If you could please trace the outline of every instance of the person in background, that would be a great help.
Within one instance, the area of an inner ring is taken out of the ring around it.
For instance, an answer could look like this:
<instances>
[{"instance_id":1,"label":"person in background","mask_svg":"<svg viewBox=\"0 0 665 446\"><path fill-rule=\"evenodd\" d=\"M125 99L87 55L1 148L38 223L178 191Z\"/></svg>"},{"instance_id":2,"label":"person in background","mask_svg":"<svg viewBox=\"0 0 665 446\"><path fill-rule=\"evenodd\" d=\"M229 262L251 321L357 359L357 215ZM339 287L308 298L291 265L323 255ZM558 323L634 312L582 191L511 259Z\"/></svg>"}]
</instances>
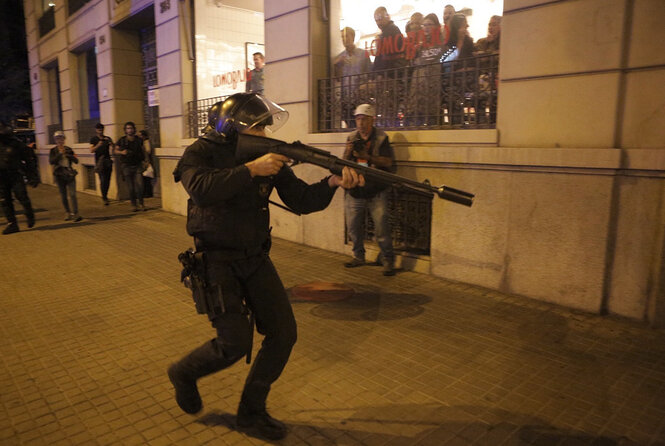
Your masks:
<instances>
[{"instance_id":1,"label":"person in background","mask_svg":"<svg viewBox=\"0 0 665 446\"><path fill-rule=\"evenodd\" d=\"M501 17L495 15L490 18L488 25L488 32L487 37L479 39L475 44L474 51L474 56L487 56L479 59L480 74L478 81L480 89L478 101L478 122L483 122L487 120L491 124L496 123L497 103L498 77L498 57L500 49Z\"/></svg>"},{"instance_id":2,"label":"person in background","mask_svg":"<svg viewBox=\"0 0 665 446\"><path fill-rule=\"evenodd\" d=\"M246 83L246 92L252 92L260 94L263 94L264 90L264 73L265 59L264 55L260 52L254 52L253 55L253 60L255 68L249 72L249 77Z\"/></svg>"},{"instance_id":3,"label":"person in background","mask_svg":"<svg viewBox=\"0 0 665 446\"><path fill-rule=\"evenodd\" d=\"M443 14L443 23L442 32L443 42L445 46L450 39L450 22L452 18L456 12L454 6L448 4L444 7Z\"/></svg>"},{"instance_id":4,"label":"person in background","mask_svg":"<svg viewBox=\"0 0 665 446\"><path fill-rule=\"evenodd\" d=\"M78 222L83 219L78 212L78 206L76 192L76 176L78 172L74 169L73 165L80 163L72 148L65 146L65 135L63 131L56 131L53 136L57 145L50 150L49 161L53 168L53 175L58 186L63 206L66 212L65 221L72 221Z\"/></svg>"},{"instance_id":5,"label":"person in background","mask_svg":"<svg viewBox=\"0 0 665 446\"><path fill-rule=\"evenodd\" d=\"M407 103L407 125L435 125L439 123L441 90L440 86L441 78L441 67L440 60L443 53L443 46L440 34L441 27L437 14L429 13L423 20L423 26L422 41L416 43L415 56L412 61L413 67Z\"/></svg>"},{"instance_id":6,"label":"person in background","mask_svg":"<svg viewBox=\"0 0 665 446\"><path fill-rule=\"evenodd\" d=\"M134 213L140 210L145 211L143 196L143 178L144 164L147 160L143 144L143 140L136 135L136 127L134 123L130 121L124 124L125 135L118 140L115 146L114 154L120 157L120 161L123 180L128 182L130 191L130 198Z\"/></svg>"},{"instance_id":7,"label":"person in background","mask_svg":"<svg viewBox=\"0 0 665 446\"><path fill-rule=\"evenodd\" d=\"M348 127L355 127L355 121L352 116L354 106L357 102L359 94L359 90L366 80L361 74L371 71L371 62L369 56L365 50L355 47L355 32L352 28L346 27L341 30L341 37L345 50L338 55L333 62L335 70L335 77L342 77L341 84L342 118Z\"/></svg>"},{"instance_id":8,"label":"person in background","mask_svg":"<svg viewBox=\"0 0 665 446\"><path fill-rule=\"evenodd\" d=\"M365 219L366 209L370 212L374 225L376 239L380 249L380 261L383 266L383 276L391 276L395 275L394 264L394 255L389 217L388 199L391 189L387 186L367 181L363 187L355 187L345 192L345 216L347 230L352 243L353 259L343 265L348 268L355 268L366 264L364 243L365 235ZM347 138L346 147L343 158L367 166L387 171L391 173L395 173L395 159L394 152L387 135L381 130L374 127L375 109L371 104L360 104L355 111L357 130L350 133Z\"/></svg>"},{"instance_id":9,"label":"person in background","mask_svg":"<svg viewBox=\"0 0 665 446\"><path fill-rule=\"evenodd\" d=\"M114 147L112 139L104 134L104 125L98 122L95 126L96 135L90 139L90 152L94 153L95 161L95 171L98 175L100 180L100 186L102 198L104 205L109 205L108 194L110 183L113 164L111 157L110 148Z\"/></svg>"},{"instance_id":10,"label":"person in background","mask_svg":"<svg viewBox=\"0 0 665 446\"><path fill-rule=\"evenodd\" d=\"M405 33L415 33L419 32L422 28L423 14L419 12L415 12L410 16L410 20L405 26Z\"/></svg>"},{"instance_id":11,"label":"person in background","mask_svg":"<svg viewBox=\"0 0 665 446\"><path fill-rule=\"evenodd\" d=\"M465 15L457 12L450 21L450 37L445 45L445 50L452 50L452 54L445 61L463 59L468 58L473 56L474 46L473 40L468 31L469 26Z\"/></svg>"},{"instance_id":12,"label":"person in background","mask_svg":"<svg viewBox=\"0 0 665 446\"><path fill-rule=\"evenodd\" d=\"M381 6L375 9L374 16L375 22L381 32L377 38L377 51L372 70L375 75L375 90L372 96L376 101L377 110L380 117L379 125L386 126L395 126L399 125L404 104L397 99L394 93L405 88L406 80L406 69L400 70L408 65L405 56L405 47L404 36L392 20L385 7Z\"/></svg>"},{"instance_id":13,"label":"person in background","mask_svg":"<svg viewBox=\"0 0 665 446\"><path fill-rule=\"evenodd\" d=\"M145 150L148 163L148 169L143 171L144 194L144 198L149 198L153 197L153 182L155 177L154 172L154 167L152 149L150 141L148 132L144 130L139 131L139 136L142 140L144 145L144 150Z\"/></svg>"},{"instance_id":14,"label":"person in background","mask_svg":"<svg viewBox=\"0 0 665 446\"><path fill-rule=\"evenodd\" d=\"M28 180L28 184L35 187L40 183L34 158L31 154L29 148L14 136L12 126L0 121L0 204L7 221L7 225L1 233L6 234L20 232L16 217L13 203L12 192L23 207L29 229L35 225L35 217L31 202L25 186L24 175Z\"/></svg>"},{"instance_id":15,"label":"person in background","mask_svg":"<svg viewBox=\"0 0 665 446\"><path fill-rule=\"evenodd\" d=\"M494 15L490 19L488 25L488 32L487 37L479 39L475 44L474 49L475 55L481 55L499 53L500 48L501 16Z\"/></svg>"}]
</instances>

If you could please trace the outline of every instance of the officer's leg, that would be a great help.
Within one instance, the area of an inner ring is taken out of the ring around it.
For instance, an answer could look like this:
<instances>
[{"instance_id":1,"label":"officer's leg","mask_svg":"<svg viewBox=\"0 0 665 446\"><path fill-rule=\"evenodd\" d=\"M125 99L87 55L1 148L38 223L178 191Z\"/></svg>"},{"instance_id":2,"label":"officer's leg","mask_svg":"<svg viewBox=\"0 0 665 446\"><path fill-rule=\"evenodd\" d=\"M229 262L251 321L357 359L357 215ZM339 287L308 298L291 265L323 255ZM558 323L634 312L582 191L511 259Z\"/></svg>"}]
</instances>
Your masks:
<instances>
[{"instance_id":1,"label":"officer's leg","mask_svg":"<svg viewBox=\"0 0 665 446\"><path fill-rule=\"evenodd\" d=\"M14 182L12 188L17 199L20 202L24 209L28 224L28 227L33 227L35 222L34 212L27 191L25 183L20 175Z\"/></svg>"},{"instance_id":2,"label":"officer's leg","mask_svg":"<svg viewBox=\"0 0 665 446\"><path fill-rule=\"evenodd\" d=\"M8 223L3 232L3 234L10 234L19 231L18 225L16 221L14 206L13 205L11 192L12 188L10 179L6 176L6 172L2 172L0 175L0 201L3 211Z\"/></svg>"},{"instance_id":3,"label":"officer's leg","mask_svg":"<svg viewBox=\"0 0 665 446\"><path fill-rule=\"evenodd\" d=\"M352 244L352 250L354 258L364 262L365 258L364 238L365 234L365 205L366 200L362 199L357 199L351 196L347 191L345 194L345 215L347 231Z\"/></svg>"},{"instance_id":4,"label":"officer's leg","mask_svg":"<svg viewBox=\"0 0 665 446\"><path fill-rule=\"evenodd\" d=\"M176 400L181 409L187 413L193 414L199 412L202 408L202 402L196 383L197 379L221 370L233 364L239 359L246 355L251 345L251 331L247 317L243 312L240 290L240 286L227 265L219 264L208 265L208 273L207 278L208 286L206 292L211 294L208 301L212 302L223 296L224 308L219 305L209 315L211 322L217 333L217 337L207 342L187 355L178 362L169 367L168 375L176 391Z\"/></svg>"},{"instance_id":5,"label":"officer's leg","mask_svg":"<svg viewBox=\"0 0 665 446\"><path fill-rule=\"evenodd\" d=\"M369 209L374 223L376 239L380 249L382 262L384 266L384 275L392 275L394 263L394 254L391 229L389 219L389 202L388 198L391 191L389 188L381 192L370 201Z\"/></svg>"},{"instance_id":6,"label":"officer's leg","mask_svg":"<svg viewBox=\"0 0 665 446\"><path fill-rule=\"evenodd\" d=\"M274 440L282 438L287 434L287 427L281 422L271 417L266 410L266 400L272 383L278 379L284 369L297 338L297 328L292 309L283 285L268 255L253 260L261 262L255 272L245 278L248 304L254 313L258 331L265 336L260 349L252 366L244 387L238 411L237 423L239 428L255 431L262 436Z\"/></svg>"}]
</instances>

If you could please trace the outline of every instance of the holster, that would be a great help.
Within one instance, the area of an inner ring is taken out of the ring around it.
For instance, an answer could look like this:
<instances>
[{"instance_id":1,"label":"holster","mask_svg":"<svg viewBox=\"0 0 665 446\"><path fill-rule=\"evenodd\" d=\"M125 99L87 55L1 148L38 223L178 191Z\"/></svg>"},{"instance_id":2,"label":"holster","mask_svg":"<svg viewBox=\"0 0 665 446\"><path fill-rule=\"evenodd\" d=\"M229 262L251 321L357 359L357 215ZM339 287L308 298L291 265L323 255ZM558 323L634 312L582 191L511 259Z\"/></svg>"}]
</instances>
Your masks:
<instances>
[{"instance_id":1,"label":"holster","mask_svg":"<svg viewBox=\"0 0 665 446\"><path fill-rule=\"evenodd\" d=\"M181 274L181 280L187 288L191 289L194 302L198 314L207 314L210 320L227 312L242 315L249 318L250 330L253 337L254 325L254 319L253 315L244 301L242 289L238 285L237 280L232 276L230 268L213 268L213 272L208 272L209 262L224 264L233 260L233 255L216 251L206 252L196 252L191 248L177 256L183 267ZM251 347L247 355L247 363L251 363ZM212 281L209 284L208 277Z\"/></svg>"},{"instance_id":2,"label":"holster","mask_svg":"<svg viewBox=\"0 0 665 446\"><path fill-rule=\"evenodd\" d=\"M181 282L192 291L192 295L195 305L196 310L198 314L208 314L215 306L210 304L207 294L208 285L206 279L206 269L204 256L205 252L195 252L191 248L186 251L179 254L178 259L183 266L181 273Z\"/></svg>"}]
</instances>

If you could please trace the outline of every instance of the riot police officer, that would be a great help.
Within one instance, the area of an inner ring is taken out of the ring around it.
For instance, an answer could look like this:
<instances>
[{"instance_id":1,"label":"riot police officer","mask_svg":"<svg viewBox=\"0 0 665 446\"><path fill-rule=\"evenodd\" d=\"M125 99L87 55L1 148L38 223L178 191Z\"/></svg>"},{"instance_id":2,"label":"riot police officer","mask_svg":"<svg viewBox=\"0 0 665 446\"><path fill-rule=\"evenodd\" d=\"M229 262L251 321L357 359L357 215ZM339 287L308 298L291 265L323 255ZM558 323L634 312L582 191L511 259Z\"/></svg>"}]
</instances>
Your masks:
<instances>
[{"instance_id":1,"label":"riot police officer","mask_svg":"<svg viewBox=\"0 0 665 446\"><path fill-rule=\"evenodd\" d=\"M8 223L2 232L4 235L20 231L16 218L12 195L12 191L16 198L23 206L29 229L35 225L35 215L27 192L24 178L27 178L29 184L34 187L38 186L39 180L35 161L29 148L15 137L11 127L4 122L0 122L0 199L3 211Z\"/></svg>"},{"instance_id":2,"label":"riot police officer","mask_svg":"<svg viewBox=\"0 0 665 446\"><path fill-rule=\"evenodd\" d=\"M286 122L289 113L263 96L252 93L237 93L210 109L210 130L187 148L174 172L175 181L181 181L188 194L187 232L194 237L196 252L183 253L185 269L183 273L191 288L198 312L207 314L218 335L168 368L168 376L174 386L176 401L183 411L193 414L202 410L202 401L196 383L197 379L228 367L251 352L254 319L258 331L264 339L249 372L240 401L236 421L238 429L273 441L287 435L287 427L266 412L266 401L271 385L277 380L286 364L296 339L296 324L291 306L282 283L269 257L270 237L268 204L271 191L275 188L286 205L302 214L322 210L328 206L338 186L350 188L364 183L364 178L346 167L342 176L329 176L316 183L309 185L295 176L283 155L269 153L241 165L235 158L236 141L238 133L265 136L266 127L274 131Z\"/></svg>"}]
</instances>

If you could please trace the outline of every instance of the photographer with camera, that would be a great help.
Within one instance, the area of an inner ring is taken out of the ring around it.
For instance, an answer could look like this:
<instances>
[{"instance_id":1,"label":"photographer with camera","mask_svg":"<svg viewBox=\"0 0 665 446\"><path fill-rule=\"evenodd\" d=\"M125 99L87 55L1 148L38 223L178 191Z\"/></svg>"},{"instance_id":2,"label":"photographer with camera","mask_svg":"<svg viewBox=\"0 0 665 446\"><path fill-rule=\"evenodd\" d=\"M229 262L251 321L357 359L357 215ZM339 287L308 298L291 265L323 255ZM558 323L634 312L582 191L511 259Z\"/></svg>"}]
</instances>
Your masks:
<instances>
[{"instance_id":1,"label":"photographer with camera","mask_svg":"<svg viewBox=\"0 0 665 446\"><path fill-rule=\"evenodd\" d=\"M388 276L394 275L394 256L390 224L388 218L388 199L390 190L388 186L367 181L365 187L358 187L345 191L345 214L347 230L353 246L353 259L345 264L348 269L366 264L364 247L365 229L365 214L368 209L374 223L376 240L380 249L380 255L378 260L383 266L383 275ZM387 135L381 130L374 126L375 111L374 106L367 104L361 104L356 109L354 113L357 129L348 136L344 155L344 159L392 173L396 171L394 152Z\"/></svg>"}]
</instances>

